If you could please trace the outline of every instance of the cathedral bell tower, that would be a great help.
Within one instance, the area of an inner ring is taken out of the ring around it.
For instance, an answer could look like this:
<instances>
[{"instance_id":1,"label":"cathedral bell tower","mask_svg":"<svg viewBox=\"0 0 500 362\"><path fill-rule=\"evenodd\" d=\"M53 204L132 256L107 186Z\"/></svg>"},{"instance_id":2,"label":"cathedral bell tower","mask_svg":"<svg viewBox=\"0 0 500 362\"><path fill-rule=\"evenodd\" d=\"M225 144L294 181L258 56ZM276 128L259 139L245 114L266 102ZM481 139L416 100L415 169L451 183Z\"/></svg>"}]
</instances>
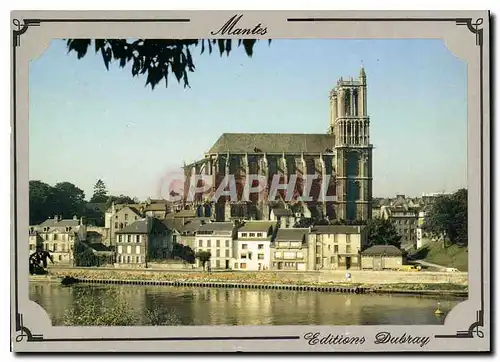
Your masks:
<instances>
[{"instance_id":1,"label":"cathedral bell tower","mask_svg":"<svg viewBox=\"0 0 500 362\"><path fill-rule=\"evenodd\" d=\"M331 115L328 133L334 136L336 159L336 171L337 219L343 219L347 221L372 219L372 152L373 146L370 142L369 131L369 118L367 112L367 87L365 70L362 65L359 76L356 80L352 78L348 80L339 79L336 86L330 93L330 105Z\"/></svg>"}]
</instances>

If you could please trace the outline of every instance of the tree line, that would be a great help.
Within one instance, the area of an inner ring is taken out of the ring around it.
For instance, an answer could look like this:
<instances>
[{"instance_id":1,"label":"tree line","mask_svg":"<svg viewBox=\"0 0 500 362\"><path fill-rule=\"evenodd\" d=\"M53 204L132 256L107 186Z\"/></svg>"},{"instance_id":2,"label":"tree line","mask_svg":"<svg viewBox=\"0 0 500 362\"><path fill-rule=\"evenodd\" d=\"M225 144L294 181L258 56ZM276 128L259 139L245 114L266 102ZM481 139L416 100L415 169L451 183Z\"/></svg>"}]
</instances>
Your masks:
<instances>
[{"instance_id":1,"label":"tree line","mask_svg":"<svg viewBox=\"0 0 500 362\"><path fill-rule=\"evenodd\" d=\"M84 191L70 182L59 182L52 186L42 181L36 180L29 181L29 219L30 225L36 225L41 223L47 219L58 215L65 219L70 219L75 216L83 218L97 226L104 226L104 216L102 212L90 207L89 203L97 203L104 204L104 209L109 208L114 201L117 204L132 203L136 203L140 201L135 198L123 195L115 196L109 194L103 181L99 179L95 184L93 194L89 200L86 200Z\"/></svg>"}]
</instances>

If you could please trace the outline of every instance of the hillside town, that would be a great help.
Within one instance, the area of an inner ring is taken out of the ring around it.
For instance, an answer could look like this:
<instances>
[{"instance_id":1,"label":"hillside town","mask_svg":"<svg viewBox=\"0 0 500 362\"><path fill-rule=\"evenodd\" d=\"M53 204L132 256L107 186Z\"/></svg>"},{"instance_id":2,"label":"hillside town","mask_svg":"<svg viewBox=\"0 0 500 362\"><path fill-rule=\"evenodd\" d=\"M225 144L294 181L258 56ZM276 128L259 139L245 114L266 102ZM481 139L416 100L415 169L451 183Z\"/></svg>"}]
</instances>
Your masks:
<instances>
[{"instance_id":1,"label":"hillside town","mask_svg":"<svg viewBox=\"0 0 500 362\"><path fill-rule=\"evenodd\" d=\"M211 253L206 266L215 269L250 270L294 270L303 271L349 269L399 269L405 262L406 250L417 249L432 241L422 228L426 212L438 194L413 198L398 195L394 198L374 199L373 217L390 220L401 236L402 247L374 245L369 247L365 225L312 225L308 227L300 227L302 222L309 219L310 215L296 213L286 204L278 205L270 210L269 220L242 220L238 218L229 221L218 222L196 214L195 210L175 210L172 201L150 199L138 204L113 204L105 210L106 203L88 203L87 207L102 211L105 222L104 227L84 223L82 218L63 219L56 215L37 225L30 226L29 243L30 253L38 249L51 252L55 264L75 265L75 245L80 244L96 255L106 258L104 264L119 267L147 268L152 266L166 268L169 263L180 268L201 268L202 261L198 259L191 265L179 246L192 250L192 258L203 251Z\"/></svg>"},{"instance_id":2,"label":"hillside town","mask_svg":"<svg viewBox=\"0 0 500 362\"><path fill-rule=\"evenodd\" d=\"M300 271L365 269L369 270L402 269L410 252L420 249L432 239L424 229L426 217L435 199L442 194L432 194L414 198L399 194L392 198L373 198L372 145L370 139L370 119L367 112L367 75L362 66L357 78L339 78L335 86L329 93L330 118L327 132L322 134L276 133L223 133L198 161L183 166L184 177L178 190L168 187L166 198L148 199L142 202L136 199L114 200L109 198L103 181L99 179L90 202L84 202L83 192L70 182L55 185L61 197L67 197L69 204L78 197L85 210L73 207L63 219L56 206L54 217L39 212L36 217L51 217L29 227L30 252L42 250L52 253L53 263L77 266L108 265L131 268L207 268L211 270L291 270ZM52 196L42 196L50 186L39 181L30 182L30 215L47 208L44 203ZM434 228L433 238L459 238L454 233L458 223L463 226L459 231L462 242L466 233L466 210L459 209L461 220L451 222L455 229L446 230L444 225ZM85 213L67 219L70 211ZM35 204L40 196L40 206Z\"/></svg>"}]
</instances>

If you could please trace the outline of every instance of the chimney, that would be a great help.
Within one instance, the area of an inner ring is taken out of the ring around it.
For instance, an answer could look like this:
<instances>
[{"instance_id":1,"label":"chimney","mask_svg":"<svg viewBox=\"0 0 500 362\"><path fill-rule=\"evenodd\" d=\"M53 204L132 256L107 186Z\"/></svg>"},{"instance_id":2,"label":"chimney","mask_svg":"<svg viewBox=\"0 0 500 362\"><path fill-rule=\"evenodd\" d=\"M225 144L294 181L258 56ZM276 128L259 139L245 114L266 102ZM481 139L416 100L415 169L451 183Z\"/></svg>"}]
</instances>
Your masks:
<instances>
[{"instance_id":1,"label":"chimney","mask_svg":"<svg viewBox=\"0 0 500 362\"><path fill-rule=\"evenodd\" d=\"M56 215L54 215L54 221L57 222L58 222L58 216Z\"/></svg>"},{"instance_id":2,"label":"chimney","mask_svg":"<svg viewBox=\"0 0 500 362\"><path fill-rule=\"evenodd\" d=\"M77 216L75 214L73 217L73 220L77 220Z\"/></svg>"}]
</instances>

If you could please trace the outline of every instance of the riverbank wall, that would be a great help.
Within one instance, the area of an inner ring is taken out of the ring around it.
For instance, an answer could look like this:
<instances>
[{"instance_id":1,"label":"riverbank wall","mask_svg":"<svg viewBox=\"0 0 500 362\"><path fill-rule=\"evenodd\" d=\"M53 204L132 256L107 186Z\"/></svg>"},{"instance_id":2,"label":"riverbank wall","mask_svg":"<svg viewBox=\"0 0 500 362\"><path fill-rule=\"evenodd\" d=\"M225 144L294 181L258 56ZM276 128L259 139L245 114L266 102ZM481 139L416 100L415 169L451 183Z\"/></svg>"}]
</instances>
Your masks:
<instances>
[{"instance_id":1,"label":"riverbank wall","mask_svg":"<svg viewBox=\"0 0 500 362\"><path fill-rule=\"evenodd\" d=\"M258 284L294 284L298 285L307 284L340 284L347 283L353 285L378 285L403 284L451 284L459 286L467 286L469 274L465 273L426 272L374 271L349 270L350 280L346 280L345 271L290 272L286 271L270 271L248 272L223 271L219 272L185 271L139 270L129 270L109 268L105 269L95 268L49 268L49 276L61 278L67 276L79 279L134 280L158 280L184 282L194 281L211 282L253 283Z\"/></svg>"}]
</instances>

